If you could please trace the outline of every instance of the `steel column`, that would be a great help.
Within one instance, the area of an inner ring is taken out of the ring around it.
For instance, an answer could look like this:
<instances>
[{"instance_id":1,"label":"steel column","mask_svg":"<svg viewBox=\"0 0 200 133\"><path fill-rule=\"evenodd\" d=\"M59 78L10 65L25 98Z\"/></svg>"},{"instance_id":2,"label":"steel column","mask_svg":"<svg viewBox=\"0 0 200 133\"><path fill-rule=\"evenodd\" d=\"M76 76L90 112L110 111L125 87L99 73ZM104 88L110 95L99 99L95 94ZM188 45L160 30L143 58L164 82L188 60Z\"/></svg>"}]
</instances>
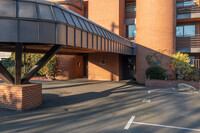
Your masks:
<instances>
[{"instance_id":1,"label":"steel column","mask_svg":"<svg viewBox=\"0 0 200 133\"><path fill-rule=\"evenodd\" d=\"M14 77L9 73L11 72L7 72L9 71L0 63L0 77L1 77L3 81L7 82L9 84L14 84Z\"/></svg>"},{"instance_id":2,"label":"steel column","mask_svg":"<svg viewBox=\"0 0 200 133\"><path fill-rule=\"evenodd\" d=\"M41 58L31 69L23 78L22 80L22 84L24 84L28 82L43 66L61 49L62 46L60 45L55 45L44 55L45 56Z\"/></svg>"},{"instance_id":3,"label":"steel column","mask_svg":"<svg viewBox=\"0 0 200 133\"><path fill-rule=\"evenodd\" d=\"M17 85L21 84L21 74L22 60L22 44L16 44L15 47L15 85Z\"/></svg>"}]
</instances>

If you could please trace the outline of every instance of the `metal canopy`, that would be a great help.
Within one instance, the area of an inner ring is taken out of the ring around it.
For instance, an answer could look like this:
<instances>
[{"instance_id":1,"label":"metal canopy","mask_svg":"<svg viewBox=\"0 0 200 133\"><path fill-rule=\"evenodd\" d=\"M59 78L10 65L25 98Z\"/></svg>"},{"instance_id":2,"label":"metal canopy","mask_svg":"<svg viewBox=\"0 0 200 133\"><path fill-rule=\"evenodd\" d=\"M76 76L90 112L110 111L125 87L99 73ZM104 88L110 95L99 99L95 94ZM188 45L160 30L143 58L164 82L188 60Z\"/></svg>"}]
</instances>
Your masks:
<instances>
[{"instance_id":1,"label":"metal canopy","mask_svg":"<svg viewBox=\"0 0 200 133\"><path fill-rule=\"evenodd\" d=\"M69 46L101 51L118 53L123 54L132 55L134 50L132 42L108 30L85 18L63 7L56 3L43 0L0 0L0 43L15 43L49 45L49 44Z\"/></svg>"}]
</instances>

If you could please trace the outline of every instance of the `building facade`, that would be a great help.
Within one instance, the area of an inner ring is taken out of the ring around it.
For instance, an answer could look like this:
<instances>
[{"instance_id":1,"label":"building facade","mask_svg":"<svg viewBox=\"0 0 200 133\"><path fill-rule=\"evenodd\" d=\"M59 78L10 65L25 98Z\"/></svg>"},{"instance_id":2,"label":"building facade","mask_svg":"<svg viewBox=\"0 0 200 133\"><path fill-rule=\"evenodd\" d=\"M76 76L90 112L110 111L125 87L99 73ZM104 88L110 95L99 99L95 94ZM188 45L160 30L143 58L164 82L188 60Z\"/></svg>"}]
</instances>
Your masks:
<instances>
[{"instance_id":1,"label":"building facade","mask_svg":"<svg viewBox=\"0 0 200 133\"><path fill-rule=\"evenodd\" d=\"M145 71L148 66L146 62L145 56L151 54L155 52L160 52L161 55L165 57L165 61L169 62L172 52L161 52L162 51L180 51L184 53L188 53L192 61L199 70L200 66L200 35L199 31L200 25L200 13L199 0L156 0L152 1L148 0L67 0L63 1L55 0L60 4L65 7L70 9L83 16L106 28L111 31L132 41L137 43L136 47L137 51L136 57L132 57L131 63L132 65L128 75L130 75L130 71L132 71L131 75L132 74L137 73L135 77L138 83L144 83L145 79ZM167 70L168 64L164 66Z\"/></svg>"}]
</instances>

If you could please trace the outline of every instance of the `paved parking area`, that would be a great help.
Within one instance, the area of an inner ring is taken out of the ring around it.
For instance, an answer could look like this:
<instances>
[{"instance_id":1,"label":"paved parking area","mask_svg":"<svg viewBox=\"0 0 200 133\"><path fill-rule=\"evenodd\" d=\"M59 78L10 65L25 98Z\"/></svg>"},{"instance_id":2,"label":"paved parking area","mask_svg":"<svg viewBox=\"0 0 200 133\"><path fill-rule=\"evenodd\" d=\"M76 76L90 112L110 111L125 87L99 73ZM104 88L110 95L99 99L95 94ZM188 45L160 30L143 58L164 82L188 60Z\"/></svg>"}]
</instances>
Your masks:
<instances>
[{"instance_id":1,"label":"paved parking area","mask_svg":"<svg viewBox=\"0 0 200 133\"><path fill-rule=\"evenodd\" d=\"M75 79L77 80L59 81L55 81L51 82L47 81L33 81L37 83L43 83L43 106L38 108L22 112L9 110L0 108L0 132L22 132L29 133L33 132L52 133L177 133L200 132L200 94L187 93L181 92L175 92L170 90L158 88L148 88L141 85L137 85L129 81L113 82L91 81L84 79ZM127 122L129 124L127 129L123 129L127 126ZM130 119L134 116L134 119Z\"/></svg>"}]
</instances>

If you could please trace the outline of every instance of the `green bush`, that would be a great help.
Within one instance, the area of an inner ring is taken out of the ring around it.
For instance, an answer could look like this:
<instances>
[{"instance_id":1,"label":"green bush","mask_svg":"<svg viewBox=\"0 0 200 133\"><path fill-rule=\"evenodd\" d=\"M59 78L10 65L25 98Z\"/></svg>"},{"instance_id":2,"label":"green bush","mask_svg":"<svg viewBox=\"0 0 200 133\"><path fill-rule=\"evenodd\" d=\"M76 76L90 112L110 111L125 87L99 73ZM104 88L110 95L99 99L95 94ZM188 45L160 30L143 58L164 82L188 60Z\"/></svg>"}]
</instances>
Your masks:
<instances>
[{"instance_id":1,"label":"green bush","mask_svg":"<svg viewBox=\"0 0 200 133\"><path fill-rule=\"evenodd\" d=\"M164 80L166 76L166 70L163 68L157 65L153 65L155 66L152 66L146 69L146 75L148 79L155 79Z\"/></svg>"},{"instance_id":2,"label":"green bush","mask_svg":"<svg viewBox=\"0 0 200 133\"><path fill-rule=\"evenodd\" d=\"M197 72L193 67L195 66L190 64L190 60L189 55L184 53L178 52L174 54L173 53L171 61L172 67L172 69L177 76L178 81L179 80L183 80L187 77L187 81L189 79L188 77L192 77L193 75L197 74Z\"/></svg>"},{"instance_id":3,"label":"green bush","mask_svg":"<svg viewBox=\"0 0 200 133\"><path fill-rule=\"evenodd\" d=\"M22 70L21 68L22 73L22 77L27 73L28 73L29 70L44 56L44 54L28 53L24 55L23 53L22 58ZM54 77L55 75L56 59L55 55L48 63L47 61L47 64L41 68L39 72L38 71L38 75L50 77ZM2 63L12 75L14 75L15 67L15 62L14 64L15 57L15 53L12 53L10 58L6 59L3 61L2 62ZM25 58L25 62L24 60Z\"/></svg>"}]
</instances>

